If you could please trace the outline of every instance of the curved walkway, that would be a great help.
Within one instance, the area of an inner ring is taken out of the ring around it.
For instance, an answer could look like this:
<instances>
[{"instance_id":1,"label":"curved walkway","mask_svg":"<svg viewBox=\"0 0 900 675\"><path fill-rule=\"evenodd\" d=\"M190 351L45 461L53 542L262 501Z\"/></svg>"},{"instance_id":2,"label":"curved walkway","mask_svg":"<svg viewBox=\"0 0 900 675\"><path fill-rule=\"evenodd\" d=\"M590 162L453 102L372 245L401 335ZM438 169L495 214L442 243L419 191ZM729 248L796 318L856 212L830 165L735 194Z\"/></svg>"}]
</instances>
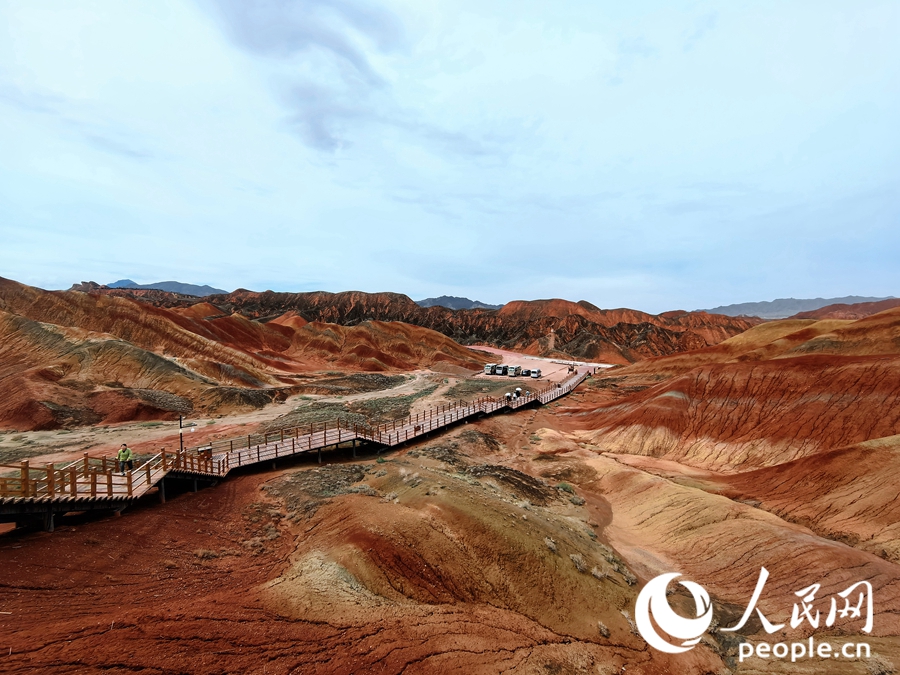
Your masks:
<instances>
[{"instance_id":1,"label":"curved walkway","mask_svg":"<svg viewBox=\"0 0 900 675\"><path fill-rule=\"evenodd\" d=\"M210 445L171 453L161 452L133 470L119 473L112 458L85 456L74 462L61 466L32 467L26 460L17 465L0 465L0 469L15 469L17 475L0 476L0 521L22 521L43 518L45 529L53 531L54 515L68 512L101 509L120 511L155 487L159 487L163 501L165 476L214 480L222 479L234 468L262 463L316 451L321 462L321 449L352 441L355 456L355 443L365 441L387 447L394 447L466 419L505 410L517 410L532 403L547 404L569 393L588 376L588 370L584 370L557 384L535 393L510 400L488 397L439 406L392 423L375 426L348 424L342 420L217 441Z\"/></svg>"}]
</instances>

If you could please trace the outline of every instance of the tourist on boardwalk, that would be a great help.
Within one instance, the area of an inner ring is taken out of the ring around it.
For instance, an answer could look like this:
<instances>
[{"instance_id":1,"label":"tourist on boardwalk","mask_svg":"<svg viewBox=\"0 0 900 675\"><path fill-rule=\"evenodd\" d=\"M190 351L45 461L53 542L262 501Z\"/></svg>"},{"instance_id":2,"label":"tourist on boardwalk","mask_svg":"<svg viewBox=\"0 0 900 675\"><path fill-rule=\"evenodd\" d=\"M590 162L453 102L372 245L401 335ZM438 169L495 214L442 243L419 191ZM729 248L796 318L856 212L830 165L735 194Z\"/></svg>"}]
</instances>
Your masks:
<instances>
[{"instance_id":1,"label":"tourist on boardwalk","mask_svg":"<svg viewBox=\"0 0 900 675\"><path fill-rule=\"evenodd\" d=\"M118 451L116 459L118 464L118 468L122 475L125 475L126 466L129 471L133 470L133 454L131 449L127 445L123 443Z\"/></svg>"}]
</instances>

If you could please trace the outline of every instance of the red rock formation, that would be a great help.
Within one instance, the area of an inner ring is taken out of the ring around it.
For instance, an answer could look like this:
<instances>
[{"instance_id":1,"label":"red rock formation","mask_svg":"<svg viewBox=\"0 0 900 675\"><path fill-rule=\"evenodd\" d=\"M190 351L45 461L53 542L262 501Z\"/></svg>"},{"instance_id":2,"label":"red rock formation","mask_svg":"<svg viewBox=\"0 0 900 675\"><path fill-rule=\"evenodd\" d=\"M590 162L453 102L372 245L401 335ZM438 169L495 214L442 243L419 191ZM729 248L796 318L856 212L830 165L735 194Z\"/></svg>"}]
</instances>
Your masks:
<instances>
[{"instance_id":1,"label":"red rock formation","mask_svg":"<svg viewBox=\"0 0 900 675\"><path fill-rule=\"evenodd\" d=\"M900 563L900 502L897 498L896 478L900 473L900 436L889 436L826 452L771 467L721 478L724 495L752 503L787 520L809 528L821 536L844 542L896 563Z\"/></svg>"},{"instance_id":2,"label":"red rock formation","mask_svg":"<svg viewBox=\"0 0 900 675\"><path fill-rule=\"evenodd\" d=\"M237 313L261 321L272 321L288 313L306 320L352 325L367 321L400 321L440 332L463 344L486 344L541 355L571 357L625 364L649 357L695 349L715 344L759 323L757 319L692 312L675 311L656 316L629 309L602 310L585 301L576 303L562 300L513 301L498 310L452 310L442 307L421 308L405 295L393 293L327 292L297 293L254 292L240 289L232 293L204 298L204 302L213 304L225 314ZM139 299L161 306L186 306L198 300L172 295L166 296L153 291L156 295L141 295ZM101 289L97 293L122 297L139 297L127 289Z\"/></svg>"},{"instance_id":3,"label":"red rock formation","mask_svg":"<svg viewBox=\"0 0 900 675\"><path fill-rule=\"evenodd\" d=\"M406 370L446 363L471 370L479 369L483 358L436 332L414 326L367 322L350 328L322 323L306 324L297 316L263 324L238 314L226 315L206 302L168 310L125 297L77 292L47 292L0 278L0 428L33 429L176 416L193 408L223 411L239 405L261 406L284 394L295 383L297 374L338 365L349 370Z\"/></svg>"},{"instance_id":4,"label":"red rock formation","mask_svg":"<svg viewBox=\"0 0 900 675\"><path fill-rule=\"evenodd\" d=\"M891 308L900 307L900 299L890 299L882 301L847 304L839 303L827 306L811 311L798 313L791 318L802 319L837 319L854 320L864 318Z\"/></svg>"},{"instance_id":5,"label":"red rock formation","mask_svg":"<svg viewBox=\"0 0 900 675\"><path fill-rule=\"evenodd\" d=\"M648 360L610 374L608 385L629 382L640 389L627 396L610 396L610 386L602 390L607 403L593 410L584 410L571 424L586 430L586 434L599 448L669 459L704 469L732 471L771 466L868 440L900 433L900 307L853 322L839 321L788 320L764 324L719 345L689 353Z\"/></svg>"},{"instance_id":6,"label":"red rock formation","mask_svg":"<svg viewBox=\"0 0 900 675\"><path fill-rule=\"evenodd\" d=\"M900 358L809 356L766 361L707 365L694 369L630 397L626 402L583 415L578 424L594 430L590 435L595 445L613 451L662 457L702 468L731 471L773 465L849 444L900 433Z\"/></svg>"}]
</instances>

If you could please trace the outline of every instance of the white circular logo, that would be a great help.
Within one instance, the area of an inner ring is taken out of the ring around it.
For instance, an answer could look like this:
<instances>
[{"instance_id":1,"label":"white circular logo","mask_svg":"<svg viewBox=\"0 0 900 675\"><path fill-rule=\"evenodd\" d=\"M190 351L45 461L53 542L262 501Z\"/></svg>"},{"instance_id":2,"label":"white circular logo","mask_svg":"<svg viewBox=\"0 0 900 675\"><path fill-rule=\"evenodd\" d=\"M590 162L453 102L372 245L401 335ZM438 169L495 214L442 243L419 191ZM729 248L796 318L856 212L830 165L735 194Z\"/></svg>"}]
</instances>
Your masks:
<instances>
[{"instance_id":1,"label":"white circular logo","mask_svg":"<svg viewBox=\"0 0 900 675\"><path fill-rule=\"evenodd\" d=\"M666 590L669 582L682 575L675 573L668 573L656 577L646 584L637 597L635 611L635 620L641 636L653 647L661 651L674 654L688 651L699 642L700 638L710 625L712 620L712 608L709 596L703 588L694 582L686 581L678 582L690 591L695 603L697 618L689 619L680 616L671 609L666 596ZM683 642L679 645L670 643L661 637L651 621L651 612L654 621L665 634Z\"/></svg>"}]
</instances>

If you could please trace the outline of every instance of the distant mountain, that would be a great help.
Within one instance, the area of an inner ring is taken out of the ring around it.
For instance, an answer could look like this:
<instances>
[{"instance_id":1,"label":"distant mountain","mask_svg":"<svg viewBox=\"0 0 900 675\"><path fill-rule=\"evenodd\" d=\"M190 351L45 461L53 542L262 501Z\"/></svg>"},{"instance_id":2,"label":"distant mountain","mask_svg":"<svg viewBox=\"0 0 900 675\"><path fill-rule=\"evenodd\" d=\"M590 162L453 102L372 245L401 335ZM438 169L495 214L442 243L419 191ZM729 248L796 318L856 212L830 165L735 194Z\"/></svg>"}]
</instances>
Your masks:
<instances>
[{"instance_id":1,"label":"distant mountain","mask_svg":"<svg viewBox=\"0 0 900 675\"><path fill-rule=\"evenodd\" d=\"M421 307L406 295L395 293L367 293L355 291L336 293L319 292L297 293L256 292L241 290L200 300L157 291L124 289L100 289L100 295L130 296L158 307L185 308L204 303L210 304L196 310L200 316L230 316L236 313L265 324L286 316L290 323L323 322L351 326L373 322L402 322L435 330L464 345L486 344L536 355L616 363L630 363L644 358L715 345L761 322L757 319L676 311L655 315L627 309L602 310L584 301L576 303L558 299L508 302L500 310L470 309L453 310L443 306ZM160 294L148 299L146 294Z\"/></svg>"},{"instance_id":2,"label":"distant mountain","mask_svg":"<svg viewBox=\"0 0 900 675\"><path fill-rule=\"evenodd\" d=\"M810 312L834 304L854 304L866 302L876 302L884 300L893 299L892 297L874 297L849 296L841 298L825 298L806 299L784 298L771 301L752 302L728 305L705 310L698 310L716 314L723 314L729 316L753 316L765 319L778 319L790 317L802 312Z\"/></svg>"},{"instance_id":3,"label":"distant mountain","mask_svg":"<svg viewBox=\"0 0 900 675\"><path fill-rule=\"evenodd\" d=\"M803 319L827 319L858 320L889 309L900 307L900 299L888 299L877 302L868 302L852 304L835 304L826 306L816 310L800 313L790 318Z\"/></svg>"},{"instance_id":4,"label":"distant mountain","mask_svg":"<svg viewBox=\"0 0 900 675\"><path fill-rule=\"evenodd\" d=\"M141 285L129 279L123 279L107 285L110 288L119 288L160 290L199 297L228 293L228 291L217 289L207 285L202 286L172 281L167 281Z\"/></svg>"},{"instance_id":5,"label":"distant mountain","mask_svg":"<svg viewBox=\"0 0 900 675\"><path fill-rule=\"evenodd\" d=\"M437 298L429 298L419 301L415 301L418 306L425 308L436 306L444 307L455 310L462 309L500 309L503 305L489 305L476 300L474 301L463 297L445 296L441 296Z\"/></svg>"}]
</instances>

